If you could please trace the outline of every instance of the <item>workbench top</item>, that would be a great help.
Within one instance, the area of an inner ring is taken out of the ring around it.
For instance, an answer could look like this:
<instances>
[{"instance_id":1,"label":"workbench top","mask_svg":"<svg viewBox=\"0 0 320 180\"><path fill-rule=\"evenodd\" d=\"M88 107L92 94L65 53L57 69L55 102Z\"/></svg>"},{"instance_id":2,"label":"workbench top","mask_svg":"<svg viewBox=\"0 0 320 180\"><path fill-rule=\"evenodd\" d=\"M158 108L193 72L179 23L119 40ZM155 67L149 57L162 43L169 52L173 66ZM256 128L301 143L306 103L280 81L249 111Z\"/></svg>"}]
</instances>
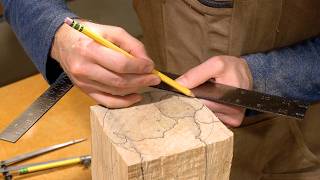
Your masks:
<instances>
[{"instance_id":1,"label":"workbench top","mask_svg":"<svg viewBox=\"0 0 320 180\"><path fill-rule=\"evenodd\" d=\"M90 131L89 106L94 105L94 101L84 94L77 88L74 87L46 114L19 140L15 144L0 140L0 160L5 160L17 155L29 152L41 148L69 141L74 139L87 138L85 142L80 143L46 154L40 156L24 162L22 164L45 161L64 158L89 154L91 145ZM0 132L21 113L39 96L48 88L48 85L41 75L36 75L0 88ZM64 167L15 177L14 179L30 179L34 180L61 179L75 180L84 179L91 179L91 174L90 169L86 169L80 165L73 165L75 166Z\"/></svg>"}]
</instances>

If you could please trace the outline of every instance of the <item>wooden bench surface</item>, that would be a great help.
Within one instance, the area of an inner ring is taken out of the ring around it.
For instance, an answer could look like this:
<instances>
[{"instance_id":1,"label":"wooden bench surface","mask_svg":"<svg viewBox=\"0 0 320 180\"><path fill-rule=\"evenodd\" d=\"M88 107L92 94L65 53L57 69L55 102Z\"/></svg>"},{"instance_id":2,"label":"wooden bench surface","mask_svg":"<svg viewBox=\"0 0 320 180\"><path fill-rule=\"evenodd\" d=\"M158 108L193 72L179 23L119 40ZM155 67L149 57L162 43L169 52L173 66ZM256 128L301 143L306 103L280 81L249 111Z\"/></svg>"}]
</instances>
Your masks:
<instances>
[{"instance_id":1,"label":"wooden bench surface","mask_svg":"<svg viewBox=\"0 0 320 180\"><path fill-rule=\"evenodd\" d=\"M89 111L89 106L94 105L94 101L84 94L77 88L74 88L64 97L44 116L17 142L13 144L8 142L0 141L0 160L5 160L16 155L25 153L44 147L69 141L74 139L87 138L87 141L34 158L31 160L23 162L22 164L28 163L39 162L63 158L90 154L91 145ZM31 104L48 86L44 79L40 75L36 75L1 88L0 89L0 131L2 130ZM40 172L17 177L17 179L24 179L28 176L28 179L68 179L72 180L81 179L91 179L91 173L90 169L85 169L79 165L50 170Z\"/></svg>"}]
</instances>

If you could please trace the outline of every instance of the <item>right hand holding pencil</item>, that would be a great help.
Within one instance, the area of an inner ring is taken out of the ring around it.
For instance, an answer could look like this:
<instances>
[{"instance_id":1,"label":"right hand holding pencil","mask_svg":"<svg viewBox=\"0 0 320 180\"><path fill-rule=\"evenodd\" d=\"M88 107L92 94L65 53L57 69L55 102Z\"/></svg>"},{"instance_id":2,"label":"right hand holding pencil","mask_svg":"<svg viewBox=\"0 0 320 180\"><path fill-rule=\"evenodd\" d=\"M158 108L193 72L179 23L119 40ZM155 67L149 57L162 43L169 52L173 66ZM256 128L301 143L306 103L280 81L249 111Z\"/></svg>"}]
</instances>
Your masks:
<instances>
[{"instance_id":1,"label":"right hand holding pencil","mask_svg":"<svg viewBox=\"0 0 320 180\"><path fill-rule=\"evenodd\" d=\"M140 88L160 84L160 78L151 73L154 68L154 64L147 55L142 43L133 37L124 30L118 27L109 26L96 24L88 22L81 22L96 32L128 52L134 56L134 60L101 45L65 24L60 27L56 33L54 42L52 46L51 56L59 62L61 66L73 82L73 83L99 103L110 108L120 108L129 106L140 101L141 97L137 92Z\"/></svg>"}]
</instances>

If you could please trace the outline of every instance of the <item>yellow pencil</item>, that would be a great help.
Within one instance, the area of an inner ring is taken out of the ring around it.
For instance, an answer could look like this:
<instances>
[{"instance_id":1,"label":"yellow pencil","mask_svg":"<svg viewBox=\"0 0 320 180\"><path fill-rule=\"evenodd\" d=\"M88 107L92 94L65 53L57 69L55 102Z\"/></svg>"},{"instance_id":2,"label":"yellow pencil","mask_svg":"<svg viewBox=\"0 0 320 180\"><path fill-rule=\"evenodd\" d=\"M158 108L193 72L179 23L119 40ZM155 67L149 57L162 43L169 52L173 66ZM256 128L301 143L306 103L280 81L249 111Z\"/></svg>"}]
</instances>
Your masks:
<instances>
[{"instance_id":1,"label":"yellow pencil","mask_svg":"<svg viewBox=\"0 0 320 180\"><path fill-rule=\"evenodd\" d=\"M55 168L72 165L82 163L85 165L89 164L90 161L91 163L91 156L79 156L81 157L76 157L58 160L41 163L32 165L26 165L26 166L21 168L17 167L13 167L10 169L9 167L9 172L21 174L25 174L40 171Z\"/></svg>"},{"instance_id":2,"label":"yellow pencil","mask_svg":"<svg viewBox=\"0 0 320 180\"><path fill-rule=\"evenodd\" d=\"M67 17L65 20L65 23L77 30L81 32L89 37L94 40L108 48L109 48L121 53L130 58L133 58L133 56L124 50L120 48L111 42L105 39L101 36L92 31L88 28L73 20ZM187 88L183 86L174 80L170 78L162 73L154 69L152 72L152 73L156 75L164 82L170 86L174 88L180 92L188 96L194 97L194 96L190 89Z\"/></svg>"},{"instance_id":3,"label":"yellow pencil","mask_svg":"<svg viewBox=\"0 0 320 180\"><path fill-rule=\"evenodd\" d=\"M25 168L19 170L19 173L22 174L30 173L45 170L59 167L66 166L80 163L81 161L81 159L79 158L73 158L71 159L70 159L59 161L54 162L46 164L38 165Z\"/></svg>"}]
</instances>

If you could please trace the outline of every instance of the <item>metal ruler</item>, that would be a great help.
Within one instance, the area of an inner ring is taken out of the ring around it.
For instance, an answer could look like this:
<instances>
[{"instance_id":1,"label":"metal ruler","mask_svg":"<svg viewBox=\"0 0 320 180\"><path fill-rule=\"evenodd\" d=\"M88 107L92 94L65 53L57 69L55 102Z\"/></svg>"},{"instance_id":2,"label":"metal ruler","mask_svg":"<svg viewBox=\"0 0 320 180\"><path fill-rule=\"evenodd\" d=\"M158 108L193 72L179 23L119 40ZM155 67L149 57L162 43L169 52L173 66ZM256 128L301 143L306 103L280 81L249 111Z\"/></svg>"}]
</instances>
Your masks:
<instances>
[{"instance_id":1,"label":"metal ruler","mask_svg":"<svg viewBox=\"0 0 320 180\"><path fill-rule=\"evenodd\" d=\"M71 89L73 85L67 75L63 73L63 74L59 76L55 83L54 83L39 97L17 118L7 127L2 131L0 135L0 139L14 143L34 125L52 106L56 103Z\"/></svg>"},{"instance_id":2,"label":"metal ruler","mask_svg":"<svg viewBox=\"0 0 320 180\"><path fill-rule=\"evenodd\" d=\"M225 85L221 84L207 82L202 85L192 90L196 97L230 105L238 106L257 111L276 114L302 120L309 106L309 103L277 96L270 95ZM0 139L11 142L15 142L25 133L61 98L70 90L73 85L67 75L63 73L54 84L51 85L48 90L43 93L32 105L6 128L0 135ZM163 83L153 87L171 91L175 91L170 87ZM167 73L163 73L174 79L179 76L178 75Z\"/></svg>"},{"instance_id":3,"label":"metal ruler","mask_svg":"<svg viewBox=\"0 0 320 180\"><path fill-rule=\"evenodd\" d=\"M261 112L276 114L281 116L285 116L290 117L294 119L300 120L304 119L305 114L310 105L310 103L297 100L258 92L234 87L222 84L217 83L213 83L208 81L201 85L191 90L195 96L195 97L212 101L228 105L231 105L245 108ZM166 84L162 83L154 87L165 90L173 91L178 93L180 93ZM163 73L175 80L179 75L168 73Z\"/></svg>"}]
</instances>

